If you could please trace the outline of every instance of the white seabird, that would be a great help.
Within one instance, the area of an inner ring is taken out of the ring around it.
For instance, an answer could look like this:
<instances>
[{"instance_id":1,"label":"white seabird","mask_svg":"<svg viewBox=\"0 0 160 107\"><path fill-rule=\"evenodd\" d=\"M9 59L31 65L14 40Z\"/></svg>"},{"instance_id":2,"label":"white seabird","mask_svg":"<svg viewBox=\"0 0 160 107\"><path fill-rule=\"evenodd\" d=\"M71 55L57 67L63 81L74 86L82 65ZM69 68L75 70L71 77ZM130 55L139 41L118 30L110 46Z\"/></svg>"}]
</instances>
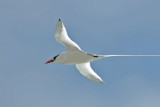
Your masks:
<instances>
[{"instance_id":1,"label":"white seabird","mask_svg":"<svg viewBox=\"0 0 160 107\"><path fill-rule=\"evenodd\" d=\"M61 19L60 18L57 24L55 32L55 36L56 40L65 46L67 50L66 52L57 55L52 59L50 60L45 63L46 64L53 62L56 62L62 64L69 65L76 64L77 69L81 72L80 73L89 79L95 82L99 83L103 83L103 81L92 69L90 65L90 62L106 57L121 56L160 56L160 55L100 55L90 54L81 50L81 48L74 42L70 39L68 35L65 27Z\"/></svg>"}]
</instances>

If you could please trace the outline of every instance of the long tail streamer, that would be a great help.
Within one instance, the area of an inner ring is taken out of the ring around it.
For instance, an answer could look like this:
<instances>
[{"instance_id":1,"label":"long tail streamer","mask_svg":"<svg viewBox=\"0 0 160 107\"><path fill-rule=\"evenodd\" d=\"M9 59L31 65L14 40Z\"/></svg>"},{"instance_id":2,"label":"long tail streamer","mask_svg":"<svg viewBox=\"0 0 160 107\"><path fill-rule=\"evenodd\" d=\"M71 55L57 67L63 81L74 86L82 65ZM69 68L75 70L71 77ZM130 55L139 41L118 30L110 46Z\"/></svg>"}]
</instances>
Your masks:
<instances>
[{"instance_id":1,"label":"long tail streamer","mask_svg":"<svg viewBox=\"0 0 160 107\"><path fill-rule=\"evenodd\" d=\"M106 55L106 57L110 57L117 56L160 56L160 55Z\"/></svg>"}]
</instances>

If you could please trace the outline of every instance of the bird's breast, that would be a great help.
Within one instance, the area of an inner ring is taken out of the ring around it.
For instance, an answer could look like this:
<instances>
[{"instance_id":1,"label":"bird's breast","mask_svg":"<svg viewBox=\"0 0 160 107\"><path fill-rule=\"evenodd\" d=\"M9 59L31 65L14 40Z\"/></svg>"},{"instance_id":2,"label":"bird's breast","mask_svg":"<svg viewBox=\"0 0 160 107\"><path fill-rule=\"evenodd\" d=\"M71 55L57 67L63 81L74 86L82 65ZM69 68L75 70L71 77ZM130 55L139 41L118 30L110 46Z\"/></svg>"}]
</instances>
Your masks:
<instances>
[{"instance_id":1,"label":"bird's breast","mask_svg":"<svg viewBox=\"0 0 160 107\"><path fill-rule=\"evenodd\" d=\"M61 64L69 65L76 64L84 63L93 61L95 59L91 56L90 56L84 52L80 51L77 52L78 51L73 52L66 52L59 55L59 58L55 59L58 61L55 61Z\"/></svg>"}]
</instances>

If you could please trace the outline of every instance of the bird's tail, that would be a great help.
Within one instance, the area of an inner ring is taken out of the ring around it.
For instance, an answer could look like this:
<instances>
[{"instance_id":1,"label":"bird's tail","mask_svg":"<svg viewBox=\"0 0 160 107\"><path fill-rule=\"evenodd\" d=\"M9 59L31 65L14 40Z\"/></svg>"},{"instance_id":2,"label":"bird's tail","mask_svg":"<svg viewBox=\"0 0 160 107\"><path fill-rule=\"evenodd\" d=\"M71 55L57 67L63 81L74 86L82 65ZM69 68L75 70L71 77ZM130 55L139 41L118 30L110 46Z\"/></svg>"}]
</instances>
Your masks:
<instances>
[{"instance_id":1,"label":"bird's tail","mask_svg":"<svg viewBox=\"0 0 160 107\"><path fill-rule=\"evenodd\" d=\"M136 56L134 57L141 56L160 56L160 55L101 55L105 57L109 57L122 56Z\"/></svg>"},{"instance_id":2,"label":"bird's tail","mask_svg":"<svg viewBox=\"0 0 160 107\"><path fill-rule=\"evenodd\" d=\"M107 57L120 56L160 56L160 55L100 55L98 56L102 58Z\"/></svg>"},{"instance_id":3,"label":"bird's tail","mask_svg":"<svg viewBox=\"0 0 160 107\"><path fill-rule=\"evenodd\" d=\"M129 56L134 57L138 57L142 56L140 57L147 56L160 56L160 55L95 55L94 57L96 58L93 60L96 60L107 57L116 57L114 56L118 57L116 56L120 57L118 56L126 57L124 56L131 57Z\"/></svg>"}]
</instances>

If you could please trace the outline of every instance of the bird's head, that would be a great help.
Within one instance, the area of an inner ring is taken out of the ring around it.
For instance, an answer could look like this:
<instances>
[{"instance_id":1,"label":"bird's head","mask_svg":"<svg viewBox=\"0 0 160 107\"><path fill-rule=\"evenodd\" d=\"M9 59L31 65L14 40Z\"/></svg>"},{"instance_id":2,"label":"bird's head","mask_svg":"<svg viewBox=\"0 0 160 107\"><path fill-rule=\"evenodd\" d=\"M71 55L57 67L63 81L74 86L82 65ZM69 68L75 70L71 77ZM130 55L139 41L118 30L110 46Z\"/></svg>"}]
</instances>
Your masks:
<instances>
[{"instance_id":1,"label":"bird's head","mask_svg":"<svg viewBox=\"0 0 160 107\"><path fill-rule=\"evenodd\" d=\"M45 63L46 64L54 62L59 55L60 54L56 55L55 57L52 57L54 58L50 60Z\"/></svg>"}]
</instances>

